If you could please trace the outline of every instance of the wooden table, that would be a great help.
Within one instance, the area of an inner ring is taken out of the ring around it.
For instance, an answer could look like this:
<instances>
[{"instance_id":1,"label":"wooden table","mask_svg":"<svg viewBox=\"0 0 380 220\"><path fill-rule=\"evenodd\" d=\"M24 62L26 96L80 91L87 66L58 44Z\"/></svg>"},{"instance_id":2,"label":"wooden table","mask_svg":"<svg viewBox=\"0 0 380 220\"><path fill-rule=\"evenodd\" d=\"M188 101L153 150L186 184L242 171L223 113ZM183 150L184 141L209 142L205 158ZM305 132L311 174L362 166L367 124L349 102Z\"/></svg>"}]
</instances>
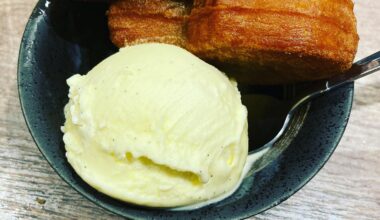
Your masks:
<instances>
[{"instance_id":1,"label":"wooden table","mask_svg":"<svg viewBox=\"0 0 380 220\"><path fill-rule=\"evenodd\" d=\"M16 84L16 67L19 45L26 22L37 0L0 0L0 73L0 184L0 219L36 218L41 219L115 219L119 218L88 201L77 193L61 180L44 159L33 141L26 127L20 108ZM324 168L314 179L295 195L280 205L254 218L263 219L380 219L380 73L362 80L356 84L355 101L350 121L345 134L337 150ZM380 49L380 0L361 0L356 2L356 11L361 41L357 57L361 58Z\"/></svg>"}]
</instances>

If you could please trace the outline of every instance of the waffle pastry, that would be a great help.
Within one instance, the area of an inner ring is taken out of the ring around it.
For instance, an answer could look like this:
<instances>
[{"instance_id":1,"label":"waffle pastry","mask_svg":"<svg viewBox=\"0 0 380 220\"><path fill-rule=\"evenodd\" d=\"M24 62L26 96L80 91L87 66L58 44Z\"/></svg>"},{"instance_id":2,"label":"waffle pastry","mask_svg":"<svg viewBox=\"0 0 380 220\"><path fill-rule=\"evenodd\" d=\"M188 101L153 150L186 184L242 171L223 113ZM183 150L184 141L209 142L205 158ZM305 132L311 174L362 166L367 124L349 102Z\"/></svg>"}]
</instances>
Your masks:
<instances>
[{"instance_id":1,"label":"waffle pastry","mask_svg":"<svg viewBox=\"0 0 380 220\"><path fill-rule=\"evenodd\" d=\"M356 21L353 11L354 4L351 0L253 0L194 0L193 2L169 0L119 0L111 4L108 16L111 35L111 40L119 47L146 42L159 42L175 44L183 47L205 60L219 67L240 82L265 85L291 83L324 79L343 72L351 67L357 48L359 39L356 28Z\"/></svg>"}]
</instances>

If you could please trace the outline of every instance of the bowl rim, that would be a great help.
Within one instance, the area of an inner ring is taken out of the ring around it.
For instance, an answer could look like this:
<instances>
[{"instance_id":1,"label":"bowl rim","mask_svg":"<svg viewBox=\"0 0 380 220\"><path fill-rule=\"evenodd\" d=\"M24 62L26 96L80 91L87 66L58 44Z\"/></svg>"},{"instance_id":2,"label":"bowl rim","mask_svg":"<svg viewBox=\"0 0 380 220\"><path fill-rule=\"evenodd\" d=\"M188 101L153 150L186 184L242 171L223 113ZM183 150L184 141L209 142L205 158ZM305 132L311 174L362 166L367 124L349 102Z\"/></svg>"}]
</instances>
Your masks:
<instances>
[{"instance_id":1,"label":"bowl rim","mask_svg":"<svg viewBox=\"0 0 380 220\"><path fill-rule=\"evenodd\" d=\"M27 50L26 50L25 46L31 34L33 34L30 27L32 26L34 22L39 16L44 16L39 12L41 6L46 6L45 2L49 0L38 0L29 17L22 35L19 49L17 67L17 88L21 110L29 132L35 144L49 165L62 180L79 194L94 204L116 215L129 218L136 219L136 216L127 212L123 212L108 206L104 203L100 202L93 198L88 196L78 187L73 184L60 172L58 168L54 166L54 161L47 157L44 149L39 141L35 137L35 133L32 128L30 120L24 102L24 97L21 84L22 75L21 72L23 68L24 55ZM330 149L330 151L325 158L321 159L316 168L315 172L305 176L302 182L298 185L294 191L283 193L279 199L266 207L254 213L249 211L240 213L234 216L240 219L251 217L262 213L280 204L290 198L300 190L317 175L326 164L334 153L342 138L343 137L349 121L352 110L355 87L353 82L343 88L349 87L351 91L347 105L347 119L341 126L340 132L336 136L334 143Z\"/></svg>"}]
</instances>

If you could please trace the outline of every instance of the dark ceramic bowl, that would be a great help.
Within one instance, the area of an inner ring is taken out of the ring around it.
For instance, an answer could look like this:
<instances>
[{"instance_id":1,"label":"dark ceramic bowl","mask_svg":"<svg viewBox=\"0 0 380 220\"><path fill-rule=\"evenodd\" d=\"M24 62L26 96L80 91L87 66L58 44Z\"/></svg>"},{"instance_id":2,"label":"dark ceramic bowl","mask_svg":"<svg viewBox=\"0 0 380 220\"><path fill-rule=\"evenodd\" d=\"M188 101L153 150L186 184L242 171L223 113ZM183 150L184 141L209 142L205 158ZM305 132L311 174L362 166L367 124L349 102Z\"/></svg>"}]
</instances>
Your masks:
<instances>
[{"instance_id":1,"label":"dark ceramic bowl","mask_svg":"<svg viewBox=\"0 0 380 220\"><path fill-rule=\"evenodd\" d=\"M108 6L104 3L86 3L78 1L60 0L40 0L33 12L26 27L22 42L19 56L18 77L19 94L22 108L26 122L39 149L58 174L70 185L89 200L106 209L122 216L131 218L180 219L212 219L216 218L237 219L254 215L275 206L288 198L302 187L321 169L333 152L342 136L349 117L353 95L353 85L348 85L315 100L310 106L302 127L282 155L261 171L245 179L243 184L235 194L223 201L197 210L176 212L160 209L152 209L135 206L113 199L96 191L78 177L66 160L60 127L64 123L63 108L67 101L68 88L65 80L74 73L85 73L103 59L114 53L117 49L109 42L105 12ZM257 147L267 141L282 122L279 117L279 112L270 111L272 115L266 116L261 114L269 109L279 109L272 106L282 101L258 97L254 101L255 110L250 107L250 101L245 101L249 108L250 114L254 119L254 123L250 122L250 131L251 147ZM276 94L276 88L266 88L273 93ZM261 106L262 110L256 111L256 106Z\"/></svg>"}]
</instances>

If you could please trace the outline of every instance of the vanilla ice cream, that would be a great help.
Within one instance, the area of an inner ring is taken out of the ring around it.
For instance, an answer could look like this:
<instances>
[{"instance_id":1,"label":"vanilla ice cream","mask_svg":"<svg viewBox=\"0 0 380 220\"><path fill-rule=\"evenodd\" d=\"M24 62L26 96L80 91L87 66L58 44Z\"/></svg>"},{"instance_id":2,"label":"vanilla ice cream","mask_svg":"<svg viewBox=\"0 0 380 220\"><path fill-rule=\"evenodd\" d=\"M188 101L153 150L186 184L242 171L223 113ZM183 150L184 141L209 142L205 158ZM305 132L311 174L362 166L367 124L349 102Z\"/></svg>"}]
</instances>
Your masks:
<instances>
[{"instance_id":1,"label":"vanilla ice cream","mask_svg":"<svg viewBox=\"0 0 380 220\"><path fill-rule=\"evenodd\" d=\"M99 64L86 75L75 75L67 80L69 87L69 102L64 109L66 121L63 127L66 155L69 162L80 177L97 190L117 199L141 205L157 207L177 207L204 201L220 196L234 189L239 182L248 152L247 111L241 102L241 98L235 82L230 80L218 70L185 50L175 46L163 44L142 44L122 49Z\"/></svg>"}]
</instances>

